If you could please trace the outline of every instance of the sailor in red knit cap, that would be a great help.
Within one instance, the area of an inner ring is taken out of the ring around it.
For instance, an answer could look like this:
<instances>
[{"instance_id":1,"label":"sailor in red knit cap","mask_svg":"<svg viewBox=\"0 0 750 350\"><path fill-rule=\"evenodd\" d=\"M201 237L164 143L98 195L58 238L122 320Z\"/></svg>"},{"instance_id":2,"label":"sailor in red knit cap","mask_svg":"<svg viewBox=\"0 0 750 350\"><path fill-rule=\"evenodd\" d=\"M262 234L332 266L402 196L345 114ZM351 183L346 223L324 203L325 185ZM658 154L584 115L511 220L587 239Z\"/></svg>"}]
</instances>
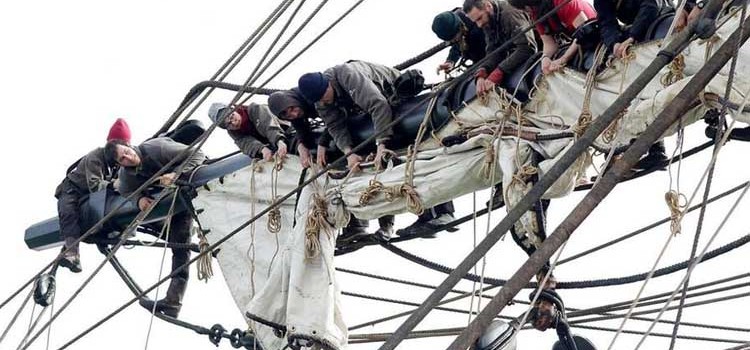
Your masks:
<instances>
[{"instance_id":1,"label":"sailor in red knit cap","mask_svg":"<svg viewBox=\"0 0 750 350\"><path fill-rule=\"evenodd\" d=\"M60 266L65 267L76 273L82 271L77 239L83 234L79 221L80 217L79 204L83 197L106 188L110 184L115 173L115 164L108 164L106 160L103 147L98 147L81 158L68 168L66 176L56 189L55 196L58 201L58 214L60 229L60 234L64 241L64 248L65 252L59 262ZM131 139L131 131L124 119L118 118L109 130L107 141L117 139L129 143Z\"/></svg>"}]
</instances>

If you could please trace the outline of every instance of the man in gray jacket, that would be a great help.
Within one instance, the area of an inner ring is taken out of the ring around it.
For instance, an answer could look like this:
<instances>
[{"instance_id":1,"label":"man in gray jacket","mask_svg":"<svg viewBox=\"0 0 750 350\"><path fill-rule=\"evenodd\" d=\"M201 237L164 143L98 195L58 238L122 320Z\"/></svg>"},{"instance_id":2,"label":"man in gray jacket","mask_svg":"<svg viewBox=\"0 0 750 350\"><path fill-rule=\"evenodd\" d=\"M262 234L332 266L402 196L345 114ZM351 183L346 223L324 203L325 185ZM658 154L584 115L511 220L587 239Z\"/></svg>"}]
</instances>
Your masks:
<instances>
[{"instance_id":1,"label":"man in gray jacket","mask_svg":"<svg viewBox=\"0 0 750 350\"><path fill-rule=\"evenodd\" d=\"M283 158L287 155L287 146L284 133L277 119L265 105L251 103L246 106L239 106L230 114L226 115L218 124L219 127L227 130L229 135L242 152L250 157L271 160L276 149L276 154ZM212 122L217 123L217 119L229 112L225 110L228 106L222 103L213 103L210 107L208 115Z\"/></svg>"},{"instance_id":2,"label":"man in gray jacket","mask_svg":"<svg viewBox=\"0 0 750 350\"><path fill-rule=\"evenodd\" d=\"M116 140L108 142L105 148L105 157L118 163L121 167L119 174L119 192L124 196L134 195L131 199L142 211L150 206L154 199L147 191L135 193L137 189L171 161L177 159L165 173L158 178L159 182L162 186L169 186L181 176L188 175L207 159L199 149L188 158L184 158L190 153L182 154L188 146L176 142L169 138L161 137L148 140L135 147L123 143ZM165 298L155 302L145 298L139 301L140 305L149 310L155 310L171 317L177 317L181 307L181 301L185 292L189 275L189 267L178 271L171 280ZM183 244L189 243L192 224L192 218L190 213L184 211L171 216L168 242ZM172 272L189 261L190 251L186 247L172 248ZM184 160L185 164L179 174L175 171Z\"/></svg>"},{"instance_id":3,"label":"man in gray jacket","mask_svg":"<svg viewBox=\"0 0 750 350\"><path fill-rule=\"evenodd\" d=\"M494 89L496 85L501 84L505 76L511 74L530 59L536 50L536 43L532 29L514 39L512 39L524 29L530 26L530 22L525 12L512 6L508 2L499 0L464 0L463 10L478 27L484 30L486 44L487 62L475 73L477 94L482 95ZM511 42L510 47L502 52L493 52L507 42Z\"/></svg>"},{"instance_id":4,"label":"man in gray jacket","mask_svg":"<svg viewBox=\"0 0 750 350\"><path fill-rule=\"evenodd\" d=\"M61 236L64 240L65 247L69 248L59 262L60 266L65 267L76 273L82 271L78 244L76 242L83 233L79 223L80 214L79 205L82 198L89 194L106 188L110 183L114 170L114 163L108 165L104 153L104 148L98 147L81 158L56 189L55 196L58 200L58 214Z\"/></svg>"},{"instance_id":5,"label":"man in gray jacket","mask_svg":"<svg viewBox=\"0 0 750 350\"><path fill-rule=\"evenodd\" d=\"M353 61L330 68L323 72L308 73L300 77L298 84L299 91L309 101L314 103L319 114L325 123L338 148L345 153L350 153L354 145L349 131L347 127L347 118L365 112L369 114L372 119L375 128L377 149L375 161L379 164L388 150L388 143L394 133L388 125L393 119L392 109L387 99L394 94L393 82L401 75L398 70L386 66L360 61ZM357 165L364 159L359 155L353 153L347 157L347 167L353 171L358 171Z\"/></svg>"},{"instance_id":6,"label":"man in gray jacket","mask_svg":"<svg viewBox=\"0 0 750 350\"><path fill-rule=\"evenodd\" d=\"M392 110L387 98L393 94L393 83L400 74L398 70L386 66L360 61L351 61L328 69L324 72L307 73L298 80L298 89L305 99L313 103L338 148L346 154L351 152L354 145L347 124L347 118L365 112L369 114L375 127L377 150L375 160L376 164L381 164L384 155L388 152L387 144L394 132L388 125L393 119ZM388 240L393 233L394 215L379 218L380 227L375 233ZM363 161L362 156L352 152L347 158L347 167L354 172L359 171L358 164Z\"/></svg>"},{"instance_id":7,"label":"man in gray jacket","mask_svg":"<svg viewBox=\"0 0 750 350\"><path fill-rule=\"evenodd\" d=\"M114 162L108 162L105 156L104 148L99 147L93 150L70 166L64 179L56 189L55 196L58 200L58 215L61 237L64 241L64 245L67 250L59 262L59 264L75 273L82 272L80 260L79 246L76 242L83 233L79 223L80 217L80 201L91 193L100 191L108 187L117 167ZM130 142L131 132L124 119L118 118L109 130L107 141L118 139L126 144Z\"/></svg>"}]
</instances>

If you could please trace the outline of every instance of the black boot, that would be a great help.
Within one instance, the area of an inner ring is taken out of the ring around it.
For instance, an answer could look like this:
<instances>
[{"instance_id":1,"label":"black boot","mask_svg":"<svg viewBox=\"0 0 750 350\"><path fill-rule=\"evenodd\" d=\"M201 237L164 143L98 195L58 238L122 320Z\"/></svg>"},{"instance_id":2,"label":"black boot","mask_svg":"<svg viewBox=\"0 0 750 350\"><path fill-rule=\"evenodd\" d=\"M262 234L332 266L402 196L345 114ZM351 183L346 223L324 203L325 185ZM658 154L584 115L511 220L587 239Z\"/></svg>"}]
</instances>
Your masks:
<instances>
[{"instance_id":1,"label":"black boot","mask_svg":"<svg viewBox=\"0 0 750 350\"><path fill-rule=\"evenodd\" d=\"M632 167L635 169L647 170L655 167L659 167L659 169L664 169L665 166L668 159L665 148L664 141L658 141L651 146L648 151L648 154L640 160Z\"/></svg>"},{"instance_id":2,"label":"black boot","mask_svg":"<svg viewBox=\"0 0 750 350\"><path fill-rule=\"evenodd\" d=\"M187 287L187 279L176 277L171 279L169 287L166 293L166 297L155 302L152 300L144 297L139 300L139 304L150 312L153 310L157 312L173 318L177 318L182 305L181 302Z\"/></svg>"},{"instance_id":3,"label":"black boot","mask_svg":"<svg viewBox=\"0 0 750 350\"><path fill-rule=\"evenodd\" d=\"M378 218L379 228L375 232L375 238L381 240L385 241L389 241L393 235L394 231L394 223L395 217L392 215L389 215Z\"/></svg>"},{"instance_id":4,"label":"black boot","mask_svg":"<svg viewBox=\"0 0 750 350\"><path fill-rule=\"evenodd\" d=\"M367 236L368 234L366 230L368 226L368 221L358 219L352 215L348 225L342 229L342 233L337 238L336 242L336 246L339 247L344 246L355 241L363 238Z\"/></svg>"},{"instance_id":5,"label":"black boot","mask_svg":"<svg viewBox=\"0 0 750 350\"><path fill-rule=\"evenodd\" d=\"M498 183L498 184L494 186L492 196L492 208L493 210L501 208L505 206L502 187L502 183ZM490 201L486 201L486 206L489 207L490 205Z\"/></svg>"},{"instance_id":6,"label":"black boot","mask_svg":"<svg viewBox=\"0 0 750 350\"><path fill-rule=\"evenodd\" d=\"M77 243L75 243L76 239L68 236L65 240L65 244L63 248L63 252L66 248L71 247L63 256L58 262L59 266L67 268L72 272L76 273L80 273L82 269L80 261L79 247Z\"/></svg>"}]
</instances>

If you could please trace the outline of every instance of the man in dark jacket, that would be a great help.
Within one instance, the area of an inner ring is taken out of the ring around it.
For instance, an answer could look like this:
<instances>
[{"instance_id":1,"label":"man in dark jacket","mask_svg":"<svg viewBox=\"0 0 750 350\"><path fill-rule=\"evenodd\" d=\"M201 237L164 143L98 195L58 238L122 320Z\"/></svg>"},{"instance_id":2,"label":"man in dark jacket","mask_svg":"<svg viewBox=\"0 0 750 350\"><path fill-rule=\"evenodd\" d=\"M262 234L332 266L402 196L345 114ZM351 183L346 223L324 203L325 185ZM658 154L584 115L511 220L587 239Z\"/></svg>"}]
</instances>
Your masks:
<instances>
[{"instance_id":1,"label":"man in dark jacket","mask_svg":"<svg viewBox=\"0 0 750 350\"><path fill-rule=\"evenodd\" d=\"M612 52L616 57L621 58L625 57L627 53L627 48L631 45L645 40L648 28L658 17L660 10L660 6L656 0L594 0L594 6L598 14L602 41ZM623 30L620 26L619 22L630 26L627 30Z\"/></svg>"},{"instance_id":2,"label":"man in dark jacket","mask_svg":"<svg viewBox=\"0 0 750 350\"><path fill-rule=\"evenodd\" d=\"M60 266L65 267L76 273L82 271L78 244L76 242L83 232L79 224L80 215L79 204L83 197L106 188L110 183L113 173L113 165L108 164L104 156L104 148L100 147L90 152L82 158L74 169L70 172L56 189L55 196L58 200L57 204L61 237L64 239L65 247L69 248L59 262Z\"/></svg>"},{"instance_id":3,"label":"man in dark jacket","mask_svg":"<svg viewBox=\"0 0 750 350\"><path fill-rule=\"evenodd\" d=\"M104 152L104 148L100 147L93 150L79 160L73 165L64 179L56 189L55 196L58 200L58 214L60 229L60 234L64 241L64 245L67 251L58 263L76 273L82 271L80 260L79 246L76 242L83 233L79 223L80 217L80 211L79 206L82 199L91 193L102 190L109 186L116 170L115 162L107 162ZM125 143L130 143L131 134L127 123L122 119L118 119L111 128L106 141L117 139Z\"/></svg>"},{"instance_id":4,"label":"man in dark jacket","mask_svg":"<svg viewBox=\"0 0 750 350\"><path fill-rule=\"evenodd\" d=\"M133 195L131 199L141 210L147 209L153 202L153 197L146 191L135 193L137 189L160 170L174 159L178 159L165 173L159 177L159 183L163 186L169 186L182 176L188 175L207 159L199 149L188 158L184 158L189 154L182 154L189 147L164 137L149 140L136 147L125 144L116 140L108 142L105 148L105 158L116 161L121 167L119 174L119 192L126 197ZM155 310L171 317L177 317L181 307L181 302L185 292L189 275L189 268L185 267L175 274L171 280L165 298L155 302L145 298L139 301L140 305L149 310ZM183 211L172 216L169 225L168 239L169 243L188 244L190 240L192 218L190 213ZM172 248L172 272L189 261L190 251L186 247ZM179 174L175 171L184 160L185 165Z\"/></svg>"},{"instance_id":5,"label":"man in dark jacket","mask_svg":"<svg viewBox=\"0 0 750 350\"><path fill-rule=\"evenodd\" d=\"M227 130L229 135L242 152L250 157L271 160L276 149L276 154L283 158L287 155L287 147L284 134L277 119L265 105L251 103L247 106L240 106L230 114L225 116L223 120L218 123L219 127ZM229 112L226 111L227 105L222 103L215 103L210 106L208 114L213 123L217 123L218 118Z\"/></svg>"},{"instance_id":6,"label":"man in dark jacket","mask_svg":"<svg viewBox=\"0 0 750 350\"><path fill-rule=\"evenodd\" d=\"M487 61L475 74L478 95L482 95L492 90L503 81L504 75L509 75L529 60L536 50L536 44L533 32L528 31L523 35L515 36L530 25L528 17L524 12L513 7L505 1L493 0L466 0L463 5L463 10L476 25L484 30L486 43ZM510 48L501 52L494 51L507 42L511 42Z\"/></svg>"},{"instance_id":7,"label":"man in dark jacket","mask_svg":"<svg viewBox=\"0 0 750 350\"><path fill-rule=\"evenodd\" d=\"M450 72L454 67L465 66L468 59L473 64L485 57L485 41L484 32L474 24L459 7L451 11L446 11L439 14L434 18L432 25L432 31L442 40L447 41L452 43L448 56L445 62L439 65L437 69L438 73L441 71Z\"/></svg>"},{"instance_id":8,"label":"man in dark jacket","mask_svg":"<svg viewBox=\"0 0 750 350\"><path fill-rule=\"evenodd\" d=\"M313 129L317 126L323 124L323 122L312 103L306 101L296 87L289 90L284 90L275 92L269 96L268 102L268 106L272 113L281 119L289 121L296 132L295 136L297 145L297 149L302 166L306 168L310 166L312 162L311 151L317 145L316 156L318 165L323 166L327 165L326 153L331 145L333 139L325 128L317 141Z\"/></svg>"}]
</instances>

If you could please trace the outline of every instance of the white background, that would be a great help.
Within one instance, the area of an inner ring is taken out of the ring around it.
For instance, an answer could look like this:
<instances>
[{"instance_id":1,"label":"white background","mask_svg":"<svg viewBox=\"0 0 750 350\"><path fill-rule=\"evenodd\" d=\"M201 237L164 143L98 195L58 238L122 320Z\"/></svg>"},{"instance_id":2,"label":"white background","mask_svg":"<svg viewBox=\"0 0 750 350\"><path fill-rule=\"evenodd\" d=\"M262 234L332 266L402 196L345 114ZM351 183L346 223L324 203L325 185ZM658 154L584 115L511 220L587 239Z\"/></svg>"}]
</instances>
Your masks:
<instances>
[{"instance_id":1,"label":"white background","mask_svg":"<svg viewBox=\"0 0 750 350\"><path fill-rule=\"evenodd\" d=\"M2 155L0 221L4 225L0 265L0 298L4 299L54 257L57 251L31 252L23 242L23 232L29 225L57 214L53 193L69 164L105 141L107 129L117 117L125 117L133 130L133 143L146 140L172 112L192 85L209 78L273 8L276 1L133 1L123 2L85 1L43 1L3 2L0 6L0 114L5 122L0 135ZM392 66L438 43L429 28L434 14L460 5L458 1L414 1L370 0L363 5L269 85L276 88L294 87L298 76L352 59L364 59ZM667 171L618 186L573 237L562 256L567 256L632 231L669 214L662 196L670 187ZM668 234L668 226L661 227L612 248L560 267L555 274L565 281L621 276L649 271ZM58 347L132 297L110 267L105 268L53 325L49 347ZM219 274L206 284L197 281L194 271L180 318L208 327L218 322L231 329L244 323ZM72 349L129 349L145 347L150 314L134 305L75 344ZM337 259L338 266L437 285L445 275L423 269L374 246ZM400 246L448 266L456 266L472 247L474 234L470 222L459 233L442 234L439 239L413 241ZM686 309L683 320L746 327L747 299ZM721 155L714 184L715 194L748 179L746 145L732 141ZM430 291L339 274L342 290L421 302ZM640 283L618 287L559 291L569 307L582 308L634 298ZM150 338L149 348L213 349L207 338L156 320ZM748 271L747 247L699 266L691 283L695 284ZM161 250L133 249L118 254L143 287L157 279ZM487 258L487 276L507 278L524 260L525 255L509 238L495 246ZM352 325L408 309L409 307L343 297L345 318ZM58 308L102 259L93 246L82 247L84 273L74 275L63 269L58 275ZM279 60L277 68L354 1L332 1ZM659 266L666 266L688 258L697 215L689 215L683 223L684 233L673 241ZM682 191L690 194L709 158L705 152L684 162L681 174ZM747 206L741 205L712 248L747 234ZM434 310L418 329L466 326L467 316ZM520 349L550 349L556 337L554 332L523 331L519 338ZM584 195L579 193L554 201L548 214L550 232ZM712 233L734 199L726 199L708 210L702 243ZM226 81L242 83L273 35L269 36ZM218 132L205 147L208 154L217 157L234 149L228 137ZM748 333L715 331L682 326L680 333L750 340ZM28 308L0 348L15 349L29 322ZM646 289L647 295L674 289L683 273L679 273L654 280ZM452 337L403 342L401 349L445 348ZM678 349L724 349L730 344L682 340ZM431 82L438 79L433 70L448 52L443 52L419 66ZM576 329L604 349L613 333ZM4 329L27 291L0 311L0 326ZM688 128L687 146L704 142L701 124ZM640 337L625 334L614 344L616 349L632 349ZM353 333L386 332L396 329L402 319ZM668 339L650 337L643 349L667 349ZM471 212L471 195L455 202L460 215ZM505 309L504 314L516 316L524 311L520 305ZM625 328L643 330L648 323L630 321ZM232 95L218 92L209 101L228 101ZM396 224L405 227L413 218L402 214ZM478 220L477 237L485 234L485 220ZM308 1L302 12L306 15L317 3ZM31 348L38 349L46 347L42 336ZM659 325L657 332L671 333L671 326ZM617 328L619 320L596 325ZM486 191L477 195L481 206L488 196ZM450 306L469 308L468 300ZM204 107L195 116L206 121ZM674 149L674 137L668 139L668 151ZM496 223L503 213L498 211L491 220ZM461 283L459 289L471 289L470 283ZM351 349L376 349L375 344ZM748 287L730 293L748 292ZM525 300L527 290L517 296ZM225 340L220 348L231 348Z\"/></svg>"}]
</instances>

